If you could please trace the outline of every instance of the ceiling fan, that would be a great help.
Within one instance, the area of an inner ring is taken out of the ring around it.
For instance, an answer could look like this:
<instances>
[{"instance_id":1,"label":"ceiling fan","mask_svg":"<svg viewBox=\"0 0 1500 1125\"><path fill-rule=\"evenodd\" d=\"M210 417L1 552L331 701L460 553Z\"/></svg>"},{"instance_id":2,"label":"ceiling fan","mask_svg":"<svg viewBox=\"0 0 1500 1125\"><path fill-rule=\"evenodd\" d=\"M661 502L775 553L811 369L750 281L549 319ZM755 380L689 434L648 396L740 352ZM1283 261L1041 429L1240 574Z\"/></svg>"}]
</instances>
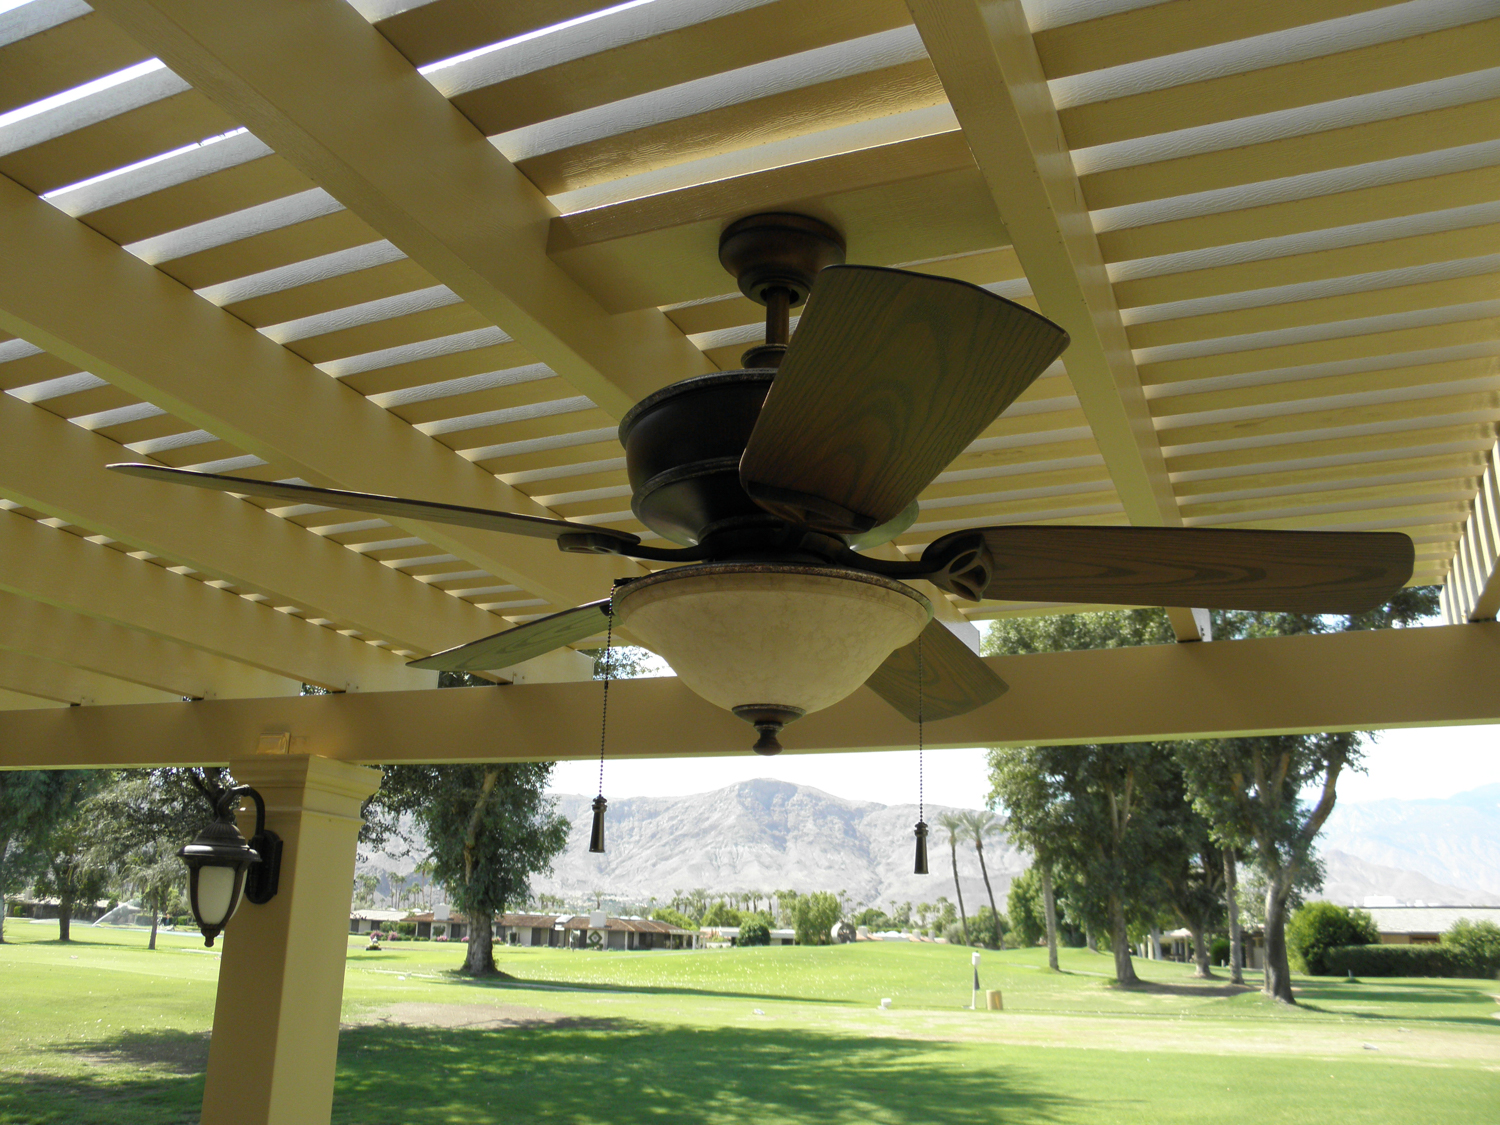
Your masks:
<instances>
[{"instance_id":1,"label":"ceiling fan","mask_svg":"<svg viewBox=\"0 0 1500 1125\"><path fill-rule=\"evenodd\" d=\"M933 540L917 559L891 560L863 553L893 540L915 522L918 495L1064 351L1069 337L1059 326L1028 309L964 282L896 269L844 265L844 242L832 226L798 214L761 214L735 221L720 236L720 258L746 296L766 307L766 341L744 353L742 369L692 377L662 388L633 406L619 426L637 519L676 547L650 546L623 530L475 508L137 464L110 465L121 473L222 491L551 539L565 552L612 554L674 566L616 584L612 598L582 605L410 663L425 670L476 671L512 666L600 632L609 614L667 660L689 688L756 726L759 753L777 753L783 725L867 685L909 719L941 720L986 704L1007 690L1002 679L934 617L930 601L906 582L922 579L963 600L1000 599L1327 613L1356 613L1388 601L1412 574L1414 547L1405 534L1183 528L1003 525L952 531ZM806 303L794 340L789 332L790 310Z\"/></svg>"}]
</instances>

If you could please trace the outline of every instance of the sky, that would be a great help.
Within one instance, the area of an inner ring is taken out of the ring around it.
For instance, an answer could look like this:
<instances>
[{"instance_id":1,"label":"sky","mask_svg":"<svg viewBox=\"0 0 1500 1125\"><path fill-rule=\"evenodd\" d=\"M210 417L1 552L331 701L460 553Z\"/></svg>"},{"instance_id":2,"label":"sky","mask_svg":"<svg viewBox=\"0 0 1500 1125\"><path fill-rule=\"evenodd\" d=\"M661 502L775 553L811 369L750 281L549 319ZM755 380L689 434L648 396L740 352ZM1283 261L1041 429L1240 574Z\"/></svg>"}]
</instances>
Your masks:
<instances>
[{"instance_id":1,"label":"sky","mask_svg":"<svg viewBox=\"0 0 1500 1125\"><path fill-rule=\"evenodd\" d=\"M915 802L917 793L917 760L915 751L758 756L748 752L739 756L641 761L611 760L605 764L605 797L676 796L704 792L754 778L772 778L811 786L843 798L889 804ZM1337 789L1341 803L1389 798L1443 798L1500 781L1500 725L1387 730L1366 752L1367 773L1343 773ZM925 795L931 804L981 808L988 791L983 748L928 750L924 757ZM597 791L598 762L560 762L553 775L553 791L585 794Z\"/></svg>"}]
</instances>

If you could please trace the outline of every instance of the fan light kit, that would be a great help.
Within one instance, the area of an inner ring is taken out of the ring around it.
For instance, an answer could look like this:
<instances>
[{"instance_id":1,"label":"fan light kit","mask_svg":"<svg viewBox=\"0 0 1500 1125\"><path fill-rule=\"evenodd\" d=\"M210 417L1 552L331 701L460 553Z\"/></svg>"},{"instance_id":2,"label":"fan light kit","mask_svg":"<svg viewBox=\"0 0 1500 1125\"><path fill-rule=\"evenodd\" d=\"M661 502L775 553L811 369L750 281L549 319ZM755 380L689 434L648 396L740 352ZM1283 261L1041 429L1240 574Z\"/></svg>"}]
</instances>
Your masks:
<instances>
[{"instance_id":1,"label":"fan light kit","mask_svg":"<svg viewBox=\"0 0 1500 1125\"><path fill-rule=\"evenodd\" d=\"M671 568L616 584L612 604L618 622L670 663L687 687L756 727L756 751L776 754L783 725L835 703L865 683L911 721L947 719L993 701L1007 689L998 675L933 616L931 603L905 582L923 579L954 598L1165 606L1342 614L1374 609L1410 579L1415 549L1405 534L1111 526L1004 525L957 530L932 539L918 557L897 562L862 553L896 539L914 524L921 492L1061 355L1069 340L1058 324L965 281L901 270L844 264L844 241L833 227L805 215L761 214L735 221L720 235L720 258L746 296L766 307L766 342L744 353L744 369L691 377L655 391L627 412L619 428L637 519L672 547L649 545L624 530L445 504L134 464L109 466L121 472L222 491L552 539L562 551L618 555ZM480 671L512 666L606 631L611 601L600 601L551 615L410 663L425 670ZM794 339L789 334L790 310L806 304Z\"/></svg>"}]
</instances>

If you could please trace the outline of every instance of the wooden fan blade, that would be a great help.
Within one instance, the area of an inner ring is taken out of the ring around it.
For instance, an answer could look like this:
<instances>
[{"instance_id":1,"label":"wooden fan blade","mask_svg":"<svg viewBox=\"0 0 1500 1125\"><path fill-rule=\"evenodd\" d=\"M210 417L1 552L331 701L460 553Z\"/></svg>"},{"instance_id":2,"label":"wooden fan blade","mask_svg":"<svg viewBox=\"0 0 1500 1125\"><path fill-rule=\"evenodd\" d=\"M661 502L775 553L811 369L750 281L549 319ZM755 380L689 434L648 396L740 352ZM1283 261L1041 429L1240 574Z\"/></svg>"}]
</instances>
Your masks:
<instances>
[{"instance_id":1,"label":"wooden fan blade","mask_svg":"<svg viewBox=\"0 0 1500 1125\"><path fill-rule=\"evenodd\" d=\"M990 556L990 574L982 586L985 598L1337 614L1361 613L1389 601L1410 579L1415 559L1412 539L1401 533L1356 533L1203 528L1008 526L978 529ZM976 533L959 531L931 544L923 556L936 558Z\"/></svg>"},{"instance_id":2,"label":"wooden fan blade","mask_svg":"<svg viewBox=\"0 0 1500 1125\"><path fill-rule=\"evenodd\" d=\"M1059 326L1027 309L965 282L886 268L843 266L824 269L817 278L795 336L781 364L740 462L741 485L760 506L785 519L831 534L858 534L895 518L972 441L1063 352L1069 337Z\"/></svg>"},{"instance_id":3,"label":"wooden fan blade","mask_svg":"<svg viewBox=\"0 0 1500 1125\"><path fill-rule=\"evenodd\" d=\"M1008 685L975 653L939 621L932 620L917 641L895 651L867 680L866 684L892 706L913 722L918 721L918 647L920 642L921 692L921 718L926 721L935 721L964 714L997 698L1008 690Z\"/></svg>"},{"instance_id":4,"label":"wooden fan blade","mask_svg":"<svg viewBox=\"0 0 1500 1125\"><path fill-rule=\"evenodd\" d=\"M562 521L478 508L293 484L262 481L144 464L109 464L109 470L141 478L188 485L209 490L261 496L294 504L314 504L368 513L394 519L414 519L555 540L565 535L601 536L627 547L640 543L639 537L629 533Z\"/></svg>"},{"instance_id":5,"label":"wooden fan blade","mask_svg":"<svg viewBox=\"0 0 1500 1125\"><path fill-rule=\"evenodd\" d=\"M483 671L513 666L597 633L607 626L609 601L603 600L566 610L430 656L408 662L408 666L421 669L444 671Z\"/></svg>"}]
</instances>

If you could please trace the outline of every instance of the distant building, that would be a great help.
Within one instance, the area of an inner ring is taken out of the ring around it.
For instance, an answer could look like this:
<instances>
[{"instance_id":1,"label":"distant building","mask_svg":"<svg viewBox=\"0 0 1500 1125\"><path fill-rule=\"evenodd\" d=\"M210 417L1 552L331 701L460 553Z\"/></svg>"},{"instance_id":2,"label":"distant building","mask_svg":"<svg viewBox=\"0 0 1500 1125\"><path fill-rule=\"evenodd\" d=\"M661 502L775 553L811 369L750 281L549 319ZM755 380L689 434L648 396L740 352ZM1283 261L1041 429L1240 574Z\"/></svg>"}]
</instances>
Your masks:
<instances>
[{"instance_id":1,"label":"distant building","mask_svg":"<svg viewBox=\"0 0 1500 1125\"><path fill-rule=\"evenodd\" d=\"M1381 944L1435 944L1459 919L1467 919L1474 922L1487 921L1500 925L1500 906L1380 906L1361 908L1372 917L1380 937Z\"/></svg>"},{"instance_id":2,"label":"distant building","mask_svg":"<svg viewBox=\"0 0 1500 1125\"><path fill-rule=\"evenodd\" d=\"M714 943L737 944L741 927L731 926L705 927L698 932L704 944ZM770 945L777 946L787 946L795 944L795 931L791 929L770 929Z\"/></svg>"},{"instance_id":3,"label":"distant building","mask_svg":"<svg viewBox=\"0 0 1500 1125\"><path fill-rule=\"evenodd\" d=\"M404 910L376 909L363 909L350 912L350 934L364 934L372 932L384 932L400 921L409 920L408 911Z\"/></svg>"},{"instance_id":4,"label":"distant building","mask_svg":"<svg viewBox=\"0 0 1500 1125\"><path fill-rule=\"evenodd\" d=\"M658 921L636 917L616 918L597 912L591 915L505 914L495 919L494 942L513 946L588 949L634 950L698 948L698 934ZM429 913L402 916L400 920L415 923L417 939L440 938L461 942L468 933L468 919L455 911L444 921Z\"/></svg>"}]
</instances>

